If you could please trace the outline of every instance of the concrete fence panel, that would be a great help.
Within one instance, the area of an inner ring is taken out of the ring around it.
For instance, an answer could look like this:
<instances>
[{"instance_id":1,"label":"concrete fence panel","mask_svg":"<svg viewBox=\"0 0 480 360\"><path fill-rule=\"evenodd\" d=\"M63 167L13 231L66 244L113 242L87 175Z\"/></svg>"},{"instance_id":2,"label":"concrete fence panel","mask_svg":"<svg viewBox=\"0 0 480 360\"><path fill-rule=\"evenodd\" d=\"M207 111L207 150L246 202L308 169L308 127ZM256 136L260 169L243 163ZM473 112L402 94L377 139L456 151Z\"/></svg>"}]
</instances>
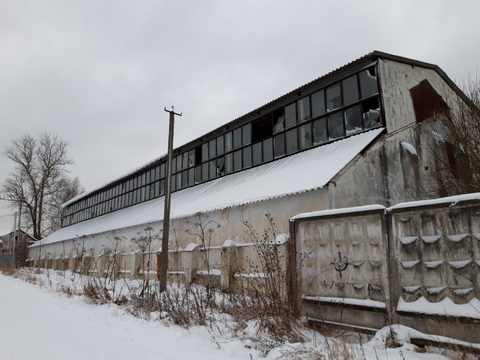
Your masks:
<instances>
[{"instance_id":1,"label":"concrete fence panel","mask_svg":"<svg viewBox=\"0 0 480 360\"><path fill-rule=\"evenodd\" d=\"M374 330L393 323L403 324L430 334L436 334L480 344L480 274L480 193L449 198L400 204L387 209L376 205L354 208L324 211L295 216L292 220L291 231L296 249L297 272L295 276L297 301L312 322Z\"/></svg>"}]
</instances>

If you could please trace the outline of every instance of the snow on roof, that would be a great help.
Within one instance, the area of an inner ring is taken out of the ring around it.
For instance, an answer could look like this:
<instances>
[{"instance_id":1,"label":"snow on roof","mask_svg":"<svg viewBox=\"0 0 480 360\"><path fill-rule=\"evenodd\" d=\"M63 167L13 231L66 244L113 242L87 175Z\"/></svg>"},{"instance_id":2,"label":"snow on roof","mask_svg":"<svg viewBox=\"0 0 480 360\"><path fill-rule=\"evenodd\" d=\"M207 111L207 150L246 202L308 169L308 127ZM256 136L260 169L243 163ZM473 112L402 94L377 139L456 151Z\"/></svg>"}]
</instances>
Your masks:
<instances>
[{"instance_id":1,"label":"snow on roof","mask_svg":"<svg viewBox=\"0 0 480 360\"><path fill-rule=\"evenodd\" d=\"M185 217L200 212L208 212L241 205L318 189L324 186L357 155L376 138L385 129L379 128L277 160L257 167L226 176L179 191L173 193L171 199L171 219ZM98 217L63 228L45 238L33 246L62 241L133 226L152 223L163 220L164 204L164 196Z\"/></svg>"},{"instance_id":2,"label":"snow on roof","mask_svg":"<svg viewBox=\"0 0 480 360\"><path fill-rule=\"evenodd\" d=\"M5 236L10 234L13 230L9 229L9 230L4 229L0 229L0 236Z\"/></svg>"}]
</instances>

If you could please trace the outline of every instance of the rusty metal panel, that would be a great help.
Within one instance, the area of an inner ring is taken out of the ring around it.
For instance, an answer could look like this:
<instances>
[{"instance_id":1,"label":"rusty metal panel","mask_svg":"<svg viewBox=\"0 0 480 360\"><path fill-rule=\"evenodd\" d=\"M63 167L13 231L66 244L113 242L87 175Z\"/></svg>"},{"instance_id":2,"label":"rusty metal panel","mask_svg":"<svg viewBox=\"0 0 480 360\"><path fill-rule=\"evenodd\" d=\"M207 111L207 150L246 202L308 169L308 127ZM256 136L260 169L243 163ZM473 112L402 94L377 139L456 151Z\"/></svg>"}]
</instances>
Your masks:
<instances>
[{"instance_id":1,"label":"rusty metal panel","mask_svg":"<svg viewBox=\"0 0 480 360\"><path fill-rule=\"evenodd\" d=\"M435 90L426 78L414 87L410 89L410 93L412 100L417 123L418 122L421 122L431 117L436 113L442 113L447 111L448 107L443 99Z\"/></svg>"}]
</instances>

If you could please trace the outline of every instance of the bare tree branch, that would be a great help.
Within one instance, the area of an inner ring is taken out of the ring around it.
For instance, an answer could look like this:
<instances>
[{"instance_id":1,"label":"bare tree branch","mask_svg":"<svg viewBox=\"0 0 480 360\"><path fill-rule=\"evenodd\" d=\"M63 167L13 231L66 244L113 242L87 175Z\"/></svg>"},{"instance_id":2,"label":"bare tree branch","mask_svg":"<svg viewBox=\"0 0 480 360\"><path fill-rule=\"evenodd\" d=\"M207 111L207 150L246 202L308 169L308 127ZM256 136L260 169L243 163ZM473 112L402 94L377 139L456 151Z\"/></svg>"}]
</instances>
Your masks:
<instances>
[{"instance_id":1,"label":"bare tree branch","mask_svg":"<svg viewBox=\"0 0 480 360\"><path fill-rule=\"evenodd\" d=\"M61 204L69 200L83 191L78 178L69 178L67 166L73 164L73 160L68 157L67 149L68 144L56 135L42 132L36 139L28 134L23 135L18 139L13 140L10 146L5 149L4 155L15 163L15 167L3 184L2 192L5 197L17 204L22 203L23 221L27 231L31 232L34 238L39 239L59 228L61 224Z\"/></svg>"},{"instance_id":2,"label":"bare tree branch","mask_svg":"<svg viewBox=\"0 0 480 360\"><path fill-rule=\"evenodd\" d=\"M455 103L456 107L451 110L449 116L442 120L442 128L440 132L435 134L434 139L430 147L435 156L435 170L432 174L435 180L438 192L443 196L480 192L480 79L468 75L461 85L470 102L460 100Z\"/></svg>"}]
</instances>

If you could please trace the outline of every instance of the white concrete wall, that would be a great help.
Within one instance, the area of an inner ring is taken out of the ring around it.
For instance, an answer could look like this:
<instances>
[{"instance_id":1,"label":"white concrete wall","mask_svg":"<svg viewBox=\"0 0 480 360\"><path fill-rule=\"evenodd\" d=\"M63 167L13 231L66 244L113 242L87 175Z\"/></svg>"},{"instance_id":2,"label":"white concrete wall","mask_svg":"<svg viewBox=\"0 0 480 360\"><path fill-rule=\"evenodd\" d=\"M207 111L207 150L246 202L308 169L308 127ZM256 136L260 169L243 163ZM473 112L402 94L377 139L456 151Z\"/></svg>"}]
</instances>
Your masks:
<instances>
[{"instance_id":1,"label":"white concrete wall","mask_svg":"<svg viewBox=\"0 0 480 360\"><path fill-rule=\"evenodd\" d=\"M265 215L269 214L273 216L277 234L289 232L289 218L301 212L328 209L328 188L312 191L249 204L190 217L171 220L169 243L169 249L179 248L184 249L191 243L202 244L201 234L201 228L198 224L202 222L206 234L205 238L206 246L222 246L226 240L233 240L242 243L250 243L251 241L246 232L245 222L249 222L261 235L268 226L268 220ZM65 257L71 257L82 252L96 255L104 253L107 249L124 253L131 253L136 251L140 248L133 240L145 235L145 229L151 227L152 234L158 236L151 242L150 251L158 251L161 247L162 223L158 222L118 230L45 245L30 247L29 252L29 259L45 257L54 258L58 256Z\"/></svg>"}]
</instances>

